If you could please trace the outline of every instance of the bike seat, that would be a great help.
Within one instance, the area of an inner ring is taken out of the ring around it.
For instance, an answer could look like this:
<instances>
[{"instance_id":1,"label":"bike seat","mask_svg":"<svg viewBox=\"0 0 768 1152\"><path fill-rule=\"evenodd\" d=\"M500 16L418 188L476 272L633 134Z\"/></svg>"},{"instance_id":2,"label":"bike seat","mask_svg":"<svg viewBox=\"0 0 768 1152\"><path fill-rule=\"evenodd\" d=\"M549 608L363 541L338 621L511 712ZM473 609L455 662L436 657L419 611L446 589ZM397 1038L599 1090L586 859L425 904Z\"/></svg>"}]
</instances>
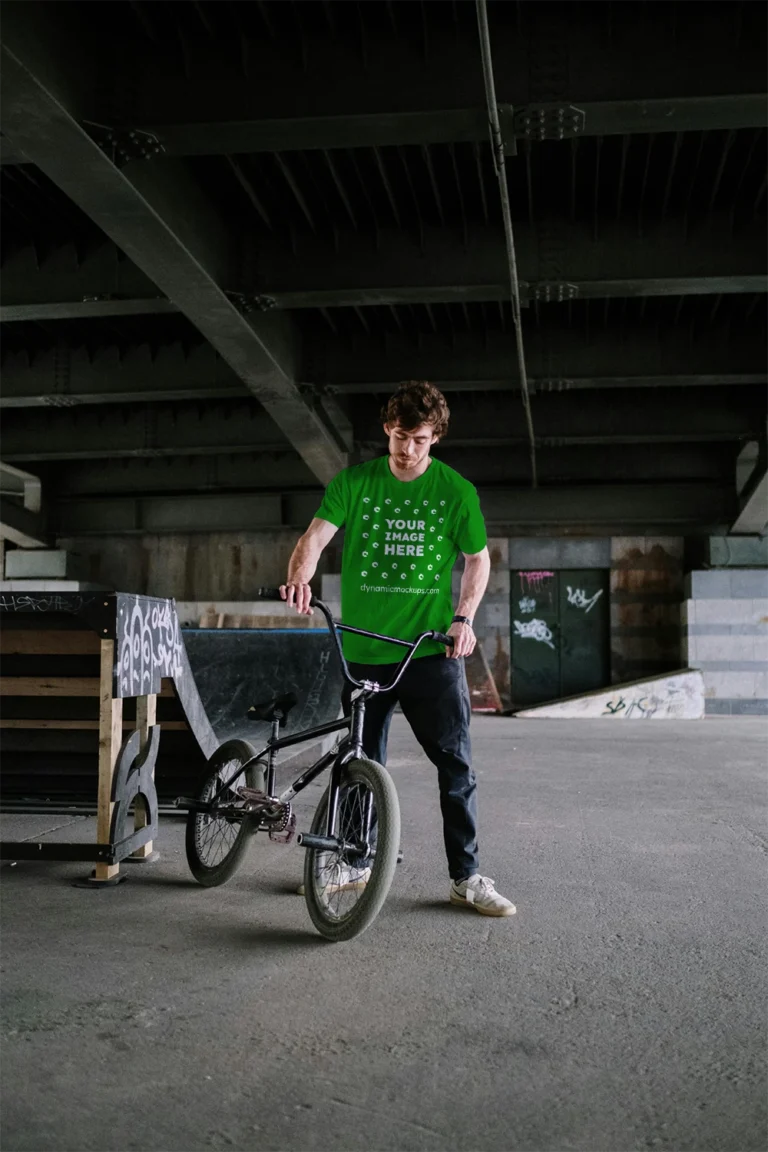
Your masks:
<instances>
[{"instance_id":1,"label":"bike seat","mask_svg":"<svg viewBox=\"0 0 768 1152\"><path fill-rule=\"evenodd\" d=\"M260 722L272 722L278 719L281 727L285 725L288 714L298 704L298 699L294 692L288 692L274 697L267 701L252 705L247 712L248 719Z\"/></svg>"}]
</instances>

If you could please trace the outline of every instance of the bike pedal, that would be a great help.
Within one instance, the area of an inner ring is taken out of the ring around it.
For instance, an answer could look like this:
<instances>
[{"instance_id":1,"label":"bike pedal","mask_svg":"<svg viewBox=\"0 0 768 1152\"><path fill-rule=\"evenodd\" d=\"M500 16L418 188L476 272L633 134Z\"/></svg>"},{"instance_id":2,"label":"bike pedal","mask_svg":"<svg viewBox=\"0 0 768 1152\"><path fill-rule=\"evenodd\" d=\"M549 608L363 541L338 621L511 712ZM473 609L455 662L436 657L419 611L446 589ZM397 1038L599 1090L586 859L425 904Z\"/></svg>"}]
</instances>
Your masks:
<instances>
[{"instance_id":1,"label":"bike pedal","mask_svg":"<svg viewBox=\"0 0 768 1152\"><path fill-rule=\"evenodd\" d=\"M297 822L295 814L291 814L290 818L286 827L280 830L270 829L269 833L269 837L272 842L283 844L290 844L295 835Z\"/></svg>"},{"instance_id":2,"label":"bike pedal","mask_svg":"<svg viewBox=\"0 0 768 1152\"><path fill-rule=\"evenodd\" d=\"M241 799L251 802L260 802L268 799L264 791L246 786L242 786L237 789L238 795Z\"/></svg>"}]
</instances>

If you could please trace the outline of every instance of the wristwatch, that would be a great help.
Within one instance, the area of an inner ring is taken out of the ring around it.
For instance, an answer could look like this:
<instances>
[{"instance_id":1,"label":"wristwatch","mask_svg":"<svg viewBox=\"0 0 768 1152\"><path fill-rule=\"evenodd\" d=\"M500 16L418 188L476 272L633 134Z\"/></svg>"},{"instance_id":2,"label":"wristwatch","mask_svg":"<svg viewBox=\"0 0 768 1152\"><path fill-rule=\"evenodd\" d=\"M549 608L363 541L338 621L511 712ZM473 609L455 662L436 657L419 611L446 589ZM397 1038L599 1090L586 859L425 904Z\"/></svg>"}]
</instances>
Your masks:
<instances>
[{"instance_id":1,"label":"wristwatch","mask_svg":"<svg viewBox=\"0 0 768 1152\"><path fill-rule=\"evenodd\" d=\"M461 615L454 615L451 623L462 623L467 624L471 629L473 625L473 622L471 618Z\"/></svg>"}]
</instances>

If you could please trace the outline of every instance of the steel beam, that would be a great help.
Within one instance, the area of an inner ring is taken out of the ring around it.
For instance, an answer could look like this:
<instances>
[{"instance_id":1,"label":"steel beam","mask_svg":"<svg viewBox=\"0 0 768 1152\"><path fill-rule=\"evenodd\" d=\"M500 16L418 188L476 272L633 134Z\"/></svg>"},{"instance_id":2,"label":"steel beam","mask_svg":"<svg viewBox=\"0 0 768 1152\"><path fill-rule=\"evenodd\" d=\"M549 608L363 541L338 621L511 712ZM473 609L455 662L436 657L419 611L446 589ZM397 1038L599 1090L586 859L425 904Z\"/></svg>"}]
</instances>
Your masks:
<instances>
[{"instance_id":1,"label":"steel beam","mask_svg":"<svg viewBox=\"0 0 768 1152\"><path fill-rule=\"evenodd\" d=\"M53 408L7 411L3 421L3 459L12 462L141 457L162 457L284 451L291 446L272 420L251 398L245 401L116 407ZM708 389L707 404L692 404L684 390L658 389L653 393L624 390L609 394L585 391L576 406L569 395L556 392L533 397L538 442L543 445L726 442L753 440L764 426L766 402L764 388L734 386ZM452 447L509 448L525 441L515 394L499 392L487 397L458 394L451 398L451 433L446 443ZM349 413L356 443L379 450L382 438L378 398L362 394L351 400Z\"/></svg>"},{"instance_id":2,"label":"steel beam","mask_svg":"<svg viewBox=\"0 0 768 1152\"><path fill-rule=\"evenodd\" d=\"M494 225L472 225L464 238L444 229L425 228L418 240L402 230L382 229L375 240L351 231L338 233L332 242L314 237L302 237L293 253L283 244L244 242L241 282L282 308L336 307L420 303L454 303L509 299L502 231ZM529 301L553 302L569 299L768 291L763 255L767 238L765 222L759 219L733 236L729 220L719 213L704 227L686 234L682 222L664 222L649 228L641 238L627 222L606 222L597 241L584 225L552 221L516 226L516 247L522 296Z\"/></svg>"},{"instance_id":3,"label":"steel beam","mask_svg":"<svg viewBox=\"0 0 768 1152\"><path fill-rule=\"evenodd\" d=\"M545 303L555 303L570 299L636 298L662 296L761 293L768 291L768 276L761 274L736 275L725 276L702 276L605 279L588 281L569 275L557 281L520 282L520 296L524 305L535 300ZM313 289L281 292L275 288L262 293L280 310L293 310L297 309L411 305L416 304L451 304L508 301L509 288L501 281L471 285L423 283L418 285L394 285L387 287L355 286L339 289Z\"/></svg>"},{"instance_id":4,"label":"steel beam","mask_svg":"<svg viewBox=\"0 0 768 1152\"><path fill-rule=\"evenodd\" d=\"M315 479L295 452L294 451L198 456L62 462L44 465L38 469L47 489L63 497L115 495L243 491L291 491L316 487ZM545 483L586 483L684 481L720 481L726 486L731 480L737 445L676 443L670 444L603 446L597 452L592 446L572 445L541 449L537 454L540 478ZM526 450L457 448L448 440L433 453L476 485L525 484L530 472ZM384 436L370 455L379 455L385 451Z\"/></svg>"},{"instance_id":5,"label":"steel beam","mask_svg":"<svg viewBox=\"0 0 768 1152\"><path fill-rule=\"evenodd\" d=\"M44 520L40 513L33 512L5 496L0 496L0 539L6 539L23 548L45 548L50 546L50 539L46 531Z\"/></svg>"},{"instance_id":6,"label":"steel beam","mask_svg":"<svg viewBox=\"0 0 768 1152\"><path fill-rule=\"evenodd\" d=\"M178 305L162 297L146 299L85 299L78 301L62 301L37 304L20 304L0 306L0 322L17 321L53 321L63 319L74 319L79 320L127 316L170 314L180 312Z\"/></svg>"},{"instance_id":7,"label":"steel beam","mask_svg":"<svg viewBox=\"0 0 768 1152\"><path fill-rule=\"evenodd\" d=\"M533 377L528 378L530 392L555 392L594 389L606 390L709 387L732 385L768 384L768 372L760 372L736 374L707 374L689 375L660 372L656 375L636 376ZM433 379L444 393L465 392L503 392L515 387L516 381L508 379L442 379L438 376ZM368 393L378 395L390 388L396 387L398 382L393 378L390 383L372 382L360 382L327 386L332 391L343 395ZM0 409L4 403L0 397Z\"/></svg>"},{"instance_id":8,"label":"steel beam","mask_svg":"<svg viewBox=\"0 0 768 1152\"><path fill-rule=\"evenodd\" d=\"M46 252L44 256L31 246L9 253L4 260L0 282L0 305L2 309L18 306L41 306L63 301L74 305L139 299L145 301L163 297L151 279L147 276L113 244L105 241L84 253L71 242ZM25 318L37 319L30 312Z\"/></svg>"},{"instance_id":9,"label":"steel beam","mask_svg":"<svg viewBox=\"0 0 768 1152\"><path fill-rule=\"evenodd\" d=\"M243 491L283 492L304 488L317 488L317 481L299 456L292 450L261 451L237 454L176 456L169 458L124 458L119 460L75 461L45 464L39 470L47 486L62 496L82 496L177 493Z\"/></svg>"},{"instance_id":10,"label":"steel beam","mask_svg":"<svg viewBox=\"0 0 768 1152\"><path fill-rule=\"evenodd\" d=\"M194 323L262 403L320 480L327 482L345 463L346 455L313 410L305 404L294 381L298 350L297 337L284 317L245 315L232 303L221 286L230 268L231 238L188 174L174 161L143 165L136 160L119 170L68 110L73 97L67 88L77 82L77 64L43 36L39 21L32 32L23 4L4 15L1 122L3 130L106 233ZM66 77L60 81L61 58L67 59Z\"/></svg>"},{"instance_id":11,"label":"steel beam","mask_svg":"<svg viewBox=\"0 0 768 1152\"><path fill-rule=\"evenodd\" d=\"M0 321L48 321L64 319L89 319L179 312L177 305L160 295L155 284L112 244L106 242L83 254L71 242L48 252L42 260L38 251L30 247L11 253L4 262L0 286ZM93 338L104 337L104 329L96 329Z\"/></svg>"},{"instance_id":12,"label":"steel beam","mask_svg":"<svg viewBox=\"0 0 768 1152\"><path fill-rule=\"evenodd\" d=\"M765 380L766 360L764 344L758 335L752 342L728 340L727 332L719 327L698 333L694 341L683 327L660 330L651 326L628 326L622 331L609 329L590 340L581 332L554 325L536 329L523 318L528 373L538 390L598 386L602 379L608 388L623 388L638 378L642 387L652 378L662 381L681 376L696 385L698 377L731 380L746 376L757 383ZM487 390L504 381L507 388L516 386L517 374L513 333L488 331L485 335L457 332L453 338L429 333L413 341L406 336L389 334L384 343L354 338L344 342L319 335L308 348L303 376L340 392L386 392L405 379L430 379L444 389Z\"/></svg>"},{"instance_id":13,"label":"steel beam","mask_svg":"<svg viewBox=\"0 0 768 1152\"><path fill-rule=\"evenodd\" d=\"M669 484L543 486L535 490L522 486L479 490L487 525L492 532L528 535L555 531L571 534L720 533L734 515L735 495L719 484ZM89 535L232 531L287 527L302 531L316 511L321 494L318 490L283 496L243 493L220 495L97 498L92 500L60 500L55 510L56 536L70 538Z\"/></svg>"},{"instance_id":14,"label":"steel beam","mask_svg":"<svg viewBox=\"0 0 768 1152\"><path fill-rule=\"evenodd\" d=\"M125 350L111 348L92 353L63 346L31 357L26 353L7 354L3 362L0 410L35 406L70 407L82 404L151 403L245 397L247 389L230 367L205 344L187 352L176 344L154 350L145 345ZM768 372L759 366L765 358L761 347L729 349L726 338L713 334L712 346L671 348L668 342L653 356L655 335L637 333L621 348L616 341L590 352L572 334L561 347L562 334L553 338L546 358L541 349L529 359L533 370L528 383L534 392L587 390L622 391L633 389L732 387L768 384ZM322 341L308 356L302 374L307 383L337 373L325 391L342 395L386 392L401 380L421 376L434 379L446 393L508 391L517 387L512 364L504 358L509 342L490 340L488 347L482 340L455 341L453 357L450 345L426 339L421 348L391 343L373 360L367 347L332 349L332 365L326 363L331 351ZM320 403L345 439L344 418L325 396ZM645 375L618 375L628 364ZM759 370L735 372L729 369L751 365Z\"/></svg>"},{"instance_id":15,"label":"steel beam","mask_svg":"<svg viewBox=\"0 0 768 1152\"><path fill-rule=\"evenodd\" d=\"M243 382L226 362L206 343L188 351L176 343L153 350L146 345L126 350L109 348L90 354L85 349L60 346L46 353L38 353L32 360L27 353L7 354L2 366L3 387L0 396L0 409L37 406L70 407L81 404L139 403L246 397L248 393Z\"/></svg>"},{"instance_id":16,"label":"steel beam","mask_svg":"<svg viewBox=\"0 0 768 1152\"><path fill-rule=\"evenodd\" d=\"M144 122L131 125L158 142L166 156L232 155L303 150L399 146L488 141L487 110L479 106L462 108L433 107L428 110L286 117L266 119L171 123ZM572 121L577 122L579 136L596 136L764 127L768 95L747 93L736 95L690 97L650 100L563 101L501 106L505 140L567 139L573 135ZM542 111L547 121L556 125L562 110L566 130L561 138L556 130L543 137L537 129ZM23 154L11 146L0 154L0 163L21 163Z\"/></svg>"},{"instance_id":17,"label":"steel beam","mask_svg":"<svg viewBox=\"0 0 768 1152\"><path fill-rule=\"evenodd\" d=\"M102 59L91 107L86 103L82 115L99 122L153 131L169 152L181 155L321 148L386 146L488 138L475 31L458 36L451 20L429 19L429 51L417 37L404 36L377 25L364 54L351 51L346 37L315 30L301 52L295 39L184 37L184 51L171 55L164 43L144 39L117 41ZM546 6L527 15L524 29L502 16L494 21L494 52L499 61L498 100L514 107L515 119L507 131L525 136L525 128L539 124L541 110L557 129L557 109L580 111L583 133L655 132L766 125L764 53L748 34L735 44L732 18L722 6L679 8L677 35L671 36L663 6L647 9L637 26L618 9L609 49L602 14L586 12L566 29L553 20ZM712 95L712 77L717 76L718 95ZM563 98L554 104L551 92L560 90Z\"/></svg>"},{"instance_id":18,"label":"steel beam","mask_svg":"<svg viewBox=\"0 0 768 1152\"><path fill-rule=\"evenodd\" d=\"M145 408L137 405L121 408L50 408L33 412L10 410L3 419L3 459L10 462L143 457L170 457L187 454L212 455L223 452L265 452L284 451L292 446L268 414L250 396L247 400L206 404L154 404Z\"/></svg>"},{"instance_id":19,"label":"steel beam","mask_svg":"<svg viewBox=\"0 0 768 1152\"><path fill-rule=\"evenodd\" d=\"M631 392L606 394L584 391L576 405L570 396L560 393L537 395L531 399L538 444L556 447L561 443L582 444L746 441L760 435L765 425L766 395L762 388L745 387L707 390L707 404L692 405L687 394L678 390L658 389L654 394ZM520 418L518 401L514 393L497 393L487 398L458 395L451 398L451 424L445 445L460 447L503 447L525 442L526 434ZM378 399L359 395L351 405L350 413L357 442L365 445L381 443Z\"/></svg>"},{"instance_id":20,"label":"steel beam","mask_svg":"<svg viewBox=\"0 0 768 1152\"><path fill-rule=\"evenodd\" d=\"M706 484L614 485L594 486L542 487L523 494L523 490L481 491L481 503L487 523L493 530L507 529L512 534L540 533L547 528L570 534L586 535L592 526L597 536L618 534L632 527L643 533L660 528L675 532L699 531L727 522L734 503L734 494L720 485Z\"/></svg>"},{"instance_id":21,"label":"steel beam","mask_svg":"<svg viewBox=\"0 0 768 1152\"><path fill-rule=\"evenodd\" d=\"M493 226L473 225L463 239L445 230L426 229L418 242L403 231L381 230L378 243L352 232L338 234L334 243L313 237L297 241L295 253L281 242L246 239L243 245L243 266L235 283L245 296L281 309L494 301L508 299L501 232ZM765 222L757 220L732 236L729 220L718 214L707 225L686 236L682 223L668 222L649 228L642 239L627 223L606 222L598 242L580 226L555 223L519 227L516 231L522 295L526 301L554 302L564 299L743 293L768 291L763 258L767 240ZM7 260L0 283L0 320L38 320L176 310L174 303L162 299L130 261L117 259L113 250L106 246L79 263L71 249L56 253L41 269L29 249Z\"/></svg>"},{"instance_id":22,"label":"steel beam","mask_svg":"<svg viewBox=\"0 0 768 1152\"><path fill-rule=\"evenodd\" d=\"M739 495L738 514L730 529L730 534L737 535L765 534L768 529L768 441L764 435L751 448L756 449L754 457L754 466Z\"/></svg>"}]
</instances>

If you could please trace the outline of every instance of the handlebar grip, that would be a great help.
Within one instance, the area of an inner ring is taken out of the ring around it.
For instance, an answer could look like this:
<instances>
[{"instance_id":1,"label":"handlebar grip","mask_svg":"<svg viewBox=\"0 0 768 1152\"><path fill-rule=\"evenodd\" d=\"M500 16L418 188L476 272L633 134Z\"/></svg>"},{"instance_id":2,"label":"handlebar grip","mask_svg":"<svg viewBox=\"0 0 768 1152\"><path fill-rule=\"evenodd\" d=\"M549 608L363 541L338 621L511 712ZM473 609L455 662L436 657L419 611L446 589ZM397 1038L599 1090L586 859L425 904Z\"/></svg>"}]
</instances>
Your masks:
<instances>
[{"instance_id":1,"label":"handlebar grip","mask_svg":"<svg viewBox=\"0 0 768 1152\"><path fill-rule=\"evenodd\" d=\"M278 587L260 587L257 591L255 598L256 600L273 601L283 601Z\"/></svg>"},{"instance_id":2,"label":"handlebar grip","mask_svg":"<svg viewBox=\"0 0 768 1152\"><path fill-rule=\"evenodd\" d=\"M452 648L454 645L454 638L445 634L433 630L432 639L437 642Z\"/></svg>"}]
</instances>

